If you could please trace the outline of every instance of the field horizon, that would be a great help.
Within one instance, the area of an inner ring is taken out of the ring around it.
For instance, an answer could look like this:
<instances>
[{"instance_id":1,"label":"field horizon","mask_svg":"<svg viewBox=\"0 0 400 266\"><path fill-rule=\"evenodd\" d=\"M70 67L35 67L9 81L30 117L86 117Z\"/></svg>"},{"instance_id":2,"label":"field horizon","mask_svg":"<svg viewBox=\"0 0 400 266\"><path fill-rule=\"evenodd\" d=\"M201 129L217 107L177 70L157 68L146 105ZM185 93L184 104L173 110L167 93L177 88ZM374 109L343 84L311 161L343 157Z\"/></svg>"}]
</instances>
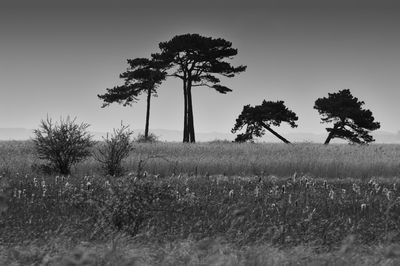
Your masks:
<instances>
[{"instance_id":1,"label":"field horizon","mask_svg":"<svg viewBox=\"0 0 400 266\"><path fill-rule=\"evenodd\" d=\"M311 132L285 132L281 133L287 138L294 143L310 142L315 143L323 143L323 142L327 136L326 132L313 133ZM20 127L18 128L0 128L0 141L17 140L30 140L33 136L33 129ZM197 142L224 141L233 141L236 135L228 132L197 132ZM370 144L400 144L400 131L396 132L379 131L370 132L376 141ZM182 130L158 129L153 129L149 131L157 136L160 141L169 142L182 142ZM271 134L266 134L262 137L256 139L256 142L264 142L278 143L282 142ZM90 131L96 140L100 140L107 135L107 132L97 131ZM132 129L134 133L134 137L143 134L143 129ZM347 143L345 140L335 139L331 143Z\"/></svg>"}]
</instances>

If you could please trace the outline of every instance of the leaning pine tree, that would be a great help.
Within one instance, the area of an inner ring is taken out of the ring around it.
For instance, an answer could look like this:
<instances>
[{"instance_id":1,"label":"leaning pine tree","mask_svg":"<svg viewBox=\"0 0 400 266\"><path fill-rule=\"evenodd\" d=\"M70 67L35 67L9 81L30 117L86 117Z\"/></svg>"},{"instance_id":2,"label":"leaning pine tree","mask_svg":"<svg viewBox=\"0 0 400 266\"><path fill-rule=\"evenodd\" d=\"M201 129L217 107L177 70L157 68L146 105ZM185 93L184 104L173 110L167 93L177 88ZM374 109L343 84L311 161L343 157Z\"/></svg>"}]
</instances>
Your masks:
<instances>
[{"instance_id":1,"label":"leaning pine tree","mask_svg":"<svg viewBox=\"0 0 400 266\"><path fill-rule=\"evenodd\" d=\"M231 132L235 133L245 127L246 127L246 133L238 134L234 142L240 142L253 141L254 137L261 137L265 134L265 130L267 130L285 143L291 143L271 128L271 126L279 126L283 122L288 123L292 128L297 127L296 121L299 119L296 114L285 106L284 101L278 101L276 102L264 100L261 105L257 105L253 107L249 105L245 105L241 113L237 119L234 127Z\"/></svg>"},{"instance_id":2,"label":"leaning pine tree","mask_svg":"<svg viewBox=\"0 0 400 266\"><path fill-rule=\"evenodd\" d=\"M223 60L227 59L231 59L238 53L237 49L232 48L232 43L220 38L216 39L209 37L204 37L197 34L186 34L176 36L169 41L160 43L159 46L162 52L152 55L155 59L170 67L173 71L168 75L181 79L183 83L184 105L184 119L183 142L195 142L192 95L192 88L203 86L211 88L222 94L232 91L231 89L220 84L220 80L216 75L232 78L236 74L245 71L246 66L233 67L230 63Z\"/></svg>"},{"instance_id":3,"label":"leaning pine tree","mask_svg":"<svg viewBox=\"0 0 400 266\"><path fill-rule=\"evenodd\" d=\"M137 97L143 92L147 94L147 104L145 130L145 139L147 140L149 136L149 126L150 108L151 96L157 93L156 89L166 77L166 73L163 70L163 66L153 60L145 58L127 59L130 66L127 71L121 74L120 78L124 79L124 85L118 86L108 89L106 93L98 96L104 102L102 107L105 107L112 103L116 102L125 106L131 105L132 103L137 101Z\"/></svg>"},{"instance_id":4,"label":"leaning pine tree","mask_svg":"<svg viewBox=\"0 0 400 266\"><path fill-rule=\"evenodd\" d=\"M328 97L320 98L315 101L314 109L318 110L319 114L323 116L321 119L323 123L333 123L333 127L326 128L329 134L325 142L327 145L334 138L338 138L345 139L352 143L367 144L374 141L373 137L369 133L373 130L380 129L380 122L375 122L371 111L367 109L363 109L364 102L359 100L351 94L350 90L345 89L335 93L329 93Z\"/></svg>"}]
</instances>

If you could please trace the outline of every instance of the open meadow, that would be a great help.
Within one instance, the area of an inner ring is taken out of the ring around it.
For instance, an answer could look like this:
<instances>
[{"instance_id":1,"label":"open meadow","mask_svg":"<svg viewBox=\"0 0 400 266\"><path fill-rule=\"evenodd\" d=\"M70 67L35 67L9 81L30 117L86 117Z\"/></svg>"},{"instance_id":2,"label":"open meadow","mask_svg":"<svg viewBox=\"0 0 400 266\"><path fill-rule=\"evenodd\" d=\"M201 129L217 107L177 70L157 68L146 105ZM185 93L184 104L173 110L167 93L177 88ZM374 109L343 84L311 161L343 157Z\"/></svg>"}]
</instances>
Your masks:
<instances>
[{"instance_id":1,"label":"open meadow","mask_svg":"<svg viewBox=\"0 0 400 266\"><path fill-rule=\"evenodd\" d=\"M150 174L166 177L178 175L202 176L213 175L236 176L268 176L273 175L281 177L288 177L296 173L300 175L307 175L319 178L334 179L354 178L366 180L375 177L391 178L400 176L400 145L381 144L363 145L356 145L338 144L326 145L307 143L299 143L292 145L284 145L276 143L262 143L257 144L245 143L234 143L222 141L192 144L186 143L167 143L163 142L149 143L135 143L134 150L125 162L125 167L128 172L146 171ZM41 163L35 155L33 143L29 141L2 141L0 145L0 171L4 173L27 174L34 172ZM91 157L73 168L74 175L84 175L101 174L98 163Z\"/></svg>"},{"instance_id":2,"label":"open meadow","mask_svg":"<svg viewBox=\"0 0 400 266\"><path fill-rule=\"evenodd\" d=\"M400 145L328 145L301 143L291 145L279 144L242 144L219 141L193 144L171 143L134 143L134 149L124 163L126 173L121 177L105 176L96 160L90 158L76 165L69 176L62 176L45 167L35 154L33 143L29 141L0 141L0 244L0 265L400 265Z\"/></svg>"}]
</instances>

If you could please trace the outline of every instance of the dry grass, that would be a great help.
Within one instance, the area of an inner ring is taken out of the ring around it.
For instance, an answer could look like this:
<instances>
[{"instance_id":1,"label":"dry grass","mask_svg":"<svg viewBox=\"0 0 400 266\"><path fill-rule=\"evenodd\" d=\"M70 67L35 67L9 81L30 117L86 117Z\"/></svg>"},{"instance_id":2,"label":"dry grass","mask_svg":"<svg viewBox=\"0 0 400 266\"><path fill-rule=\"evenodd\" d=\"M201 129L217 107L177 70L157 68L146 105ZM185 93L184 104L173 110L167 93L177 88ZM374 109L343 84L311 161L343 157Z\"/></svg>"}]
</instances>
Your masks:
<instances>
[{"instance_id":1,"label":"dry grass","mask_svg":"<svg viewBox=\"0 0 400 266\"><path fill-rule=\"evenodd\" d=\"M215 175L238 176L260 175L265 176L272 175L288 177L296 173L309 175L322 178L346 178L369 179L373 177L393 177L400 176L400 145L376 144L365 146L338 144L327 145L306 143L299 143L291 145L277 144L243 144L224 142L213 142L209 143L188 144L176 143L136 143L133 150L124 165L128 172L146 171L152 174L163 176L167 176L183 174L192 175ZM35 157L32 142L25 142L15 141L13 142L0 142L0 172L8 172L31 173L40 162ZM101 174L101 168L93 158L90 158L74 168L73 173L80 175Z\"/></svg>"},{"instance_id":2,"label":"dry grass","mask_svg":"<svg viewBox=\"0 0 400 266\"><path fill-rule=\"evenodd\" d=\"M290 145L278 144L253 144L217 143L183 144L177 143L136 144L135 150L128 160L128 168L136 169L140 160L146 160L145 169L152 174L160 174L164 176L176 175L184 173L191 175L216 175L237 176L262 175L291 176L296 172L300 174L306 174L323 178L345 178L349 177L367 179L374 177L389 177L400 176L400 145L382 145L356 146L341 144L330 145L312 144L306 143ZM156 155L160 157L147 160L148 155Z\"/></svg>"},{"instance_id":3,"label":"dry grass","mask_svg":"<svg viewBox=\"0 0 400 266\"><path fill-rule=\"evenodd\" d=\"M367 247L355 246L350 243L344 243L341 249L328 252L320 252L315 247L303 246L282 249L266 244L238 246L233 245L219 238L198 240L183 240L162 244L154 244L150 245L136 242L133 238L117 234L110 240L102 242L85 242L73 243L67 238L50 238L47 243L34 241L17 246L11 247L0 246L0 265L62 265L66 266L115 265L158 265L162 266L197 265L233 266L246 265L260 266L265 265L305 265L312 266L327 265L348 266L387 265L400 265L400 246L396 245Z\"/></svg>"},{"instance_id":4,"label":"dry grass","mask_svg":"<svg viewBox=\"0 0 400 266\"><path fill-rule=\"evenodd\" d=\"M77 166L70 177L61 177L54 174L45 174L37 167L41 162L36 159L31 142L0 142L0 193L6 196L8 210L3 210L0 219L0 265L400 265L399 227L400 215L399 165L400 145L375 145L367 146L300 144L295 145L216 143L186 144L168 143L137 144L125 165L131 173L119 179L106 178L101 173L101 168L91 159ZM137 223L138 227L132 231L131 226Z\"/></svg>"}]
</instances>

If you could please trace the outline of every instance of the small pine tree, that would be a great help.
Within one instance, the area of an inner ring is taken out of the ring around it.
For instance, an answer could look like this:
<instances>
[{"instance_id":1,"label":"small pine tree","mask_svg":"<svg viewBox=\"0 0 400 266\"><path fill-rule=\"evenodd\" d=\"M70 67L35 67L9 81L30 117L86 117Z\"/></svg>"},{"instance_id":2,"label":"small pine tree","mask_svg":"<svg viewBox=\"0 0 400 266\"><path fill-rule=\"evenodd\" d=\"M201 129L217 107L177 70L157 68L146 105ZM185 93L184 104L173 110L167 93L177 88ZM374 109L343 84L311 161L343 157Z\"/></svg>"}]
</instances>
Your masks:
<instances>
[{"instance_id":1,"label":"small pine tree","mask_svg":"<svg viewBox=\"0 0 400 266\"><path fill-rule=\"evenodd\" d=\"M265 129L267 130L285 143L290 143L290 142L272 129L270 125L279 126L283 122L288 123L292 128L297 127L296 121L299 119L296 114L285 106L284 101L273 102L264 100L261 105L257 105L253 107L249 105L244 106L242 112L236 120L236 124L230 132L235 133L245 127L247 132L237 135L235 142L244 142L248 141L252 142L254 137L262 137L265 133Z\"/></svg>"},{"instance_id":2,"label":"small pine tree","mask_svg":"<svg viewBox=\"0 0 400 266\"><path fill-rule=\"evenodd\" d=\"M336 138L346 139L352 143L367 144L374 141L373 137L369 133L369 132L380 128L380 122L375 122L371 111L367 109L363 109L364 102L359 100L351 94L350 90L345 89L335 93L329 93L327 97L316 99L314 108L323 116L321 119L323 123L333 123L333 128L326 128L329 134L324 144L329 144L331 139Z\"/></svg>"},{"instance_id":3,"label":"small pine tree","mask_svg":"<svg viewBox=\"0 0 400 266\"><path fill-rule=\"evenodd\" d=\"M143 58L127 59L129 66L126 72L120 74L120 78L124 79L124 85L107 89L107 93L97 96L104 101L103 108L115 102L121 104L124 106L128 106L137 101L139 95L143 93L147 93L147 100L146 119L144 135L146 139L149 138L149 126L150 112L151 96L157 96L157 88L166 77L166 73L163 69L164 65L151 59Z\"/></svg>"}]
</instances>

